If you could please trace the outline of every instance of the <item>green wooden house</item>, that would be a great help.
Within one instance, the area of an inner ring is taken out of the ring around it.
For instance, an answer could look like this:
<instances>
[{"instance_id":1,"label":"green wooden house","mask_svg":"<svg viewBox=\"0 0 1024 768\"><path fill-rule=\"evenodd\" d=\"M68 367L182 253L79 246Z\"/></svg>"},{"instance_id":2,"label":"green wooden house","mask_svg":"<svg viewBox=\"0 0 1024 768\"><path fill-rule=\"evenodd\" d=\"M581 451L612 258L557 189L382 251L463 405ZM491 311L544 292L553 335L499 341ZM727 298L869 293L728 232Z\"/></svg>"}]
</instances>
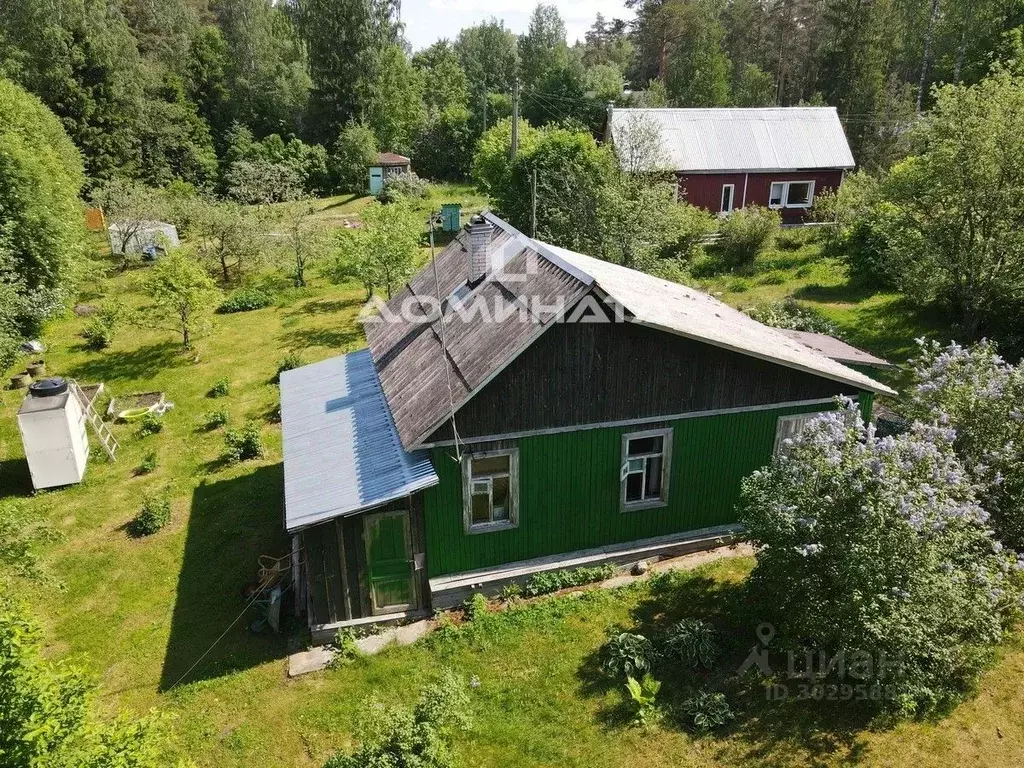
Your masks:
<instances>
[{"instance_id":1,"label":"green wooden house","mask_svg":"<svg viewBox=\"0 0 1024 768\"><path fill-rule=\"evenodd\" d=\"M735 506L742 478L763 464L818 411L832 408L839 394L857 399L866 415L876 393L892 393L885 385L697 290L530 239L491 213L474 218L440 254L365 322L369 348L284 373L281 378L285 474L285 527L294 537L294 567L300 601L317 639L329 639L340 626L398 619L457 604L474 591L490 592L542 570L606 562L629 563L714 546L737 531Z\"/></svg>"}]
</instances>

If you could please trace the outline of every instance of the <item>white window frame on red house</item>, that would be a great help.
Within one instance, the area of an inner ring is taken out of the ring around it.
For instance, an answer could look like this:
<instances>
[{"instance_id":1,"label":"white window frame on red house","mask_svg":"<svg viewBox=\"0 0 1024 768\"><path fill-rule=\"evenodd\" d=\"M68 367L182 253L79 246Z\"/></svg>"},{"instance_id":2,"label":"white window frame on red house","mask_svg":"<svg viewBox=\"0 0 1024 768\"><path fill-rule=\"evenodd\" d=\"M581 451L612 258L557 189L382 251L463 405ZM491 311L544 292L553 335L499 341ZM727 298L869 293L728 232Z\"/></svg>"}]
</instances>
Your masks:
<instances>
[{"instance_id":1,"label":"white window frame on red house","mask_svg":"<svg viewBox=\"0 0 1024 768\"><path fill-rule=\"evenodd\" d=\"M730 183L728 184L723 184L722 187L720 197L720 215L726 215L732 212L735 207L735 184ZM725 204L726 190L729 190L729 204L727 208Z\"/></svg>"},{"instance_id":2,"label":"white window frame on red house","mask_svg":"<svg viewBox=\"0 0 1024 768\"><path fill-rule=\"evenodd\" d=\"M813 203L815 188L815 182L812 180L794 180L792 181L777 181L771 182L769 193L769 202L768 207L772 209L806 209L811 207ZM807 185L808 192L805 203L790 203L789 198L790 187L793 185ZM776 187L780 187L781 191L779 195L774 194ZM774 203L772 201L777 199L779 201Z\"/></svg>"}]
</instances>

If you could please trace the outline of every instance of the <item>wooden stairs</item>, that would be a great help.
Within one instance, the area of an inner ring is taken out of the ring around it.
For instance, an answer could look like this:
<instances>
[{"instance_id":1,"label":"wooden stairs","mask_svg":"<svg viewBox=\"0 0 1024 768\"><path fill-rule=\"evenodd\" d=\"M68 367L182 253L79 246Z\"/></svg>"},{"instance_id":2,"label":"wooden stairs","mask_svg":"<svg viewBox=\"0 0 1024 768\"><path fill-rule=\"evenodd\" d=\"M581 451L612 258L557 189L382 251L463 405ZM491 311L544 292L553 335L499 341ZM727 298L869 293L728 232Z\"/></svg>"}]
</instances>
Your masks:
<instances>
[{"instance_id":1,"label":"wooden stairs","mask_svg":"<svg viewBox=\"0 0 1024 768\"><path fill-rule=\"evenodd\" d=\"M84 414L89 422L101 445L111 461L116 461L116 453L119 445L110 429L93 407L93 399L89 398L75 380L68 379L69 387L81 406Z\"/></svg>"}]
</instances>

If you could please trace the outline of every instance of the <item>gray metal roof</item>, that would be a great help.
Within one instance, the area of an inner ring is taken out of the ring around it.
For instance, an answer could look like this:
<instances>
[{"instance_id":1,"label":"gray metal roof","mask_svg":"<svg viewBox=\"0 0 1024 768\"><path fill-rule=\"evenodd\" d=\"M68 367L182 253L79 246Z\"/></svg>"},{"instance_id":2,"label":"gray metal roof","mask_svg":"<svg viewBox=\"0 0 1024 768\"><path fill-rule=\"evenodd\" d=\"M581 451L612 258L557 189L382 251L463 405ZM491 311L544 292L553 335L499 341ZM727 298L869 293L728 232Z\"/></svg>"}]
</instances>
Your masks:
<instances>
[{"instance_id":1,"label":"gray metal roof","mask_svg":"<svg viewBox=\"0 0 1024 768\"><path fill-rule=\"evenodd\" d=\"M654 164L638 160L640 165L654 165L646 170L668 169L687 172L755 172L853 168L855 163L836 110L832 107L791 107L783 108L617 109L612 110L609 119L609 131L624 166L633 167L631 159L622 155L631 151L630 131L645 130L645 124L654 127L661 136L661 157Z\"/></svg>"},{"instance_id":2,"label":"gray metal roof","mask_svg":"<svg viewBox=\"0 0 1024 768\"><path fill-rule=\"evenodd\" d=\"M426 452L409 453L402 448L369 351L365 349L281 373L281 402L285 487L285 528L290 532L324 521L368 509L439 483Z\"/></svg>"},{"instance_id":3,"label":"gray metal roof","mask_svg":"<svg viewBox=\"0 0 1024 768\"><path fill-rule=\"evenodd\" d=\"M778 329L781 333L822 354L840 363L884 368L891 368L892 364L885 360L829 335L818 333L788 329Z\"/></svg>"},{"instance_id":4,"label":"gray metal roof","mask_svg":"<svg viewBox=\"0 0 1024 768\"><path fill-rule=\"evenodd\" d=\"M885 385L830 358L710 296L692 288L618 265L548 245L544 247L592 277L595 284L612 299L626 309L635 322L838 381L869 391L894 395L894 391Z\"/></svg>"}]
</instances>

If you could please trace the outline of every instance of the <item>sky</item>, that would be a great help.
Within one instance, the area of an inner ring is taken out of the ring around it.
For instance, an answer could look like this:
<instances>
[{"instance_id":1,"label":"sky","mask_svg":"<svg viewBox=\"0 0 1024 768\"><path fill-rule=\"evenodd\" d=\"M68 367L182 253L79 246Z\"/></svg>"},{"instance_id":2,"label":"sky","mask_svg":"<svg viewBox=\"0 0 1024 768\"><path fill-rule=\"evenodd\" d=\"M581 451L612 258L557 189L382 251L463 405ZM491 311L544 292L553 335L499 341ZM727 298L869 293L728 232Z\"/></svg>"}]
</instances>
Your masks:
<instances>
[{"instance_id":1,"label":"sky","mask_svg":"<svg viewBox=\"0 0 1024 768\"><path fill-rule=\"evenodd\" d=\"M415 52L442 38L454 39L461 28L468 27L493 17L503 21L513 32L522 33L527 30L530 15L536 3L530 0L402 0L401 9L402 21L406 24L405 34ZM546 0L557 7L566 25L568 43L583 39L598 12L609 20L613 18L632 19L632 11L624 7L623 0Z\"/></svg>"}]
</instances>

